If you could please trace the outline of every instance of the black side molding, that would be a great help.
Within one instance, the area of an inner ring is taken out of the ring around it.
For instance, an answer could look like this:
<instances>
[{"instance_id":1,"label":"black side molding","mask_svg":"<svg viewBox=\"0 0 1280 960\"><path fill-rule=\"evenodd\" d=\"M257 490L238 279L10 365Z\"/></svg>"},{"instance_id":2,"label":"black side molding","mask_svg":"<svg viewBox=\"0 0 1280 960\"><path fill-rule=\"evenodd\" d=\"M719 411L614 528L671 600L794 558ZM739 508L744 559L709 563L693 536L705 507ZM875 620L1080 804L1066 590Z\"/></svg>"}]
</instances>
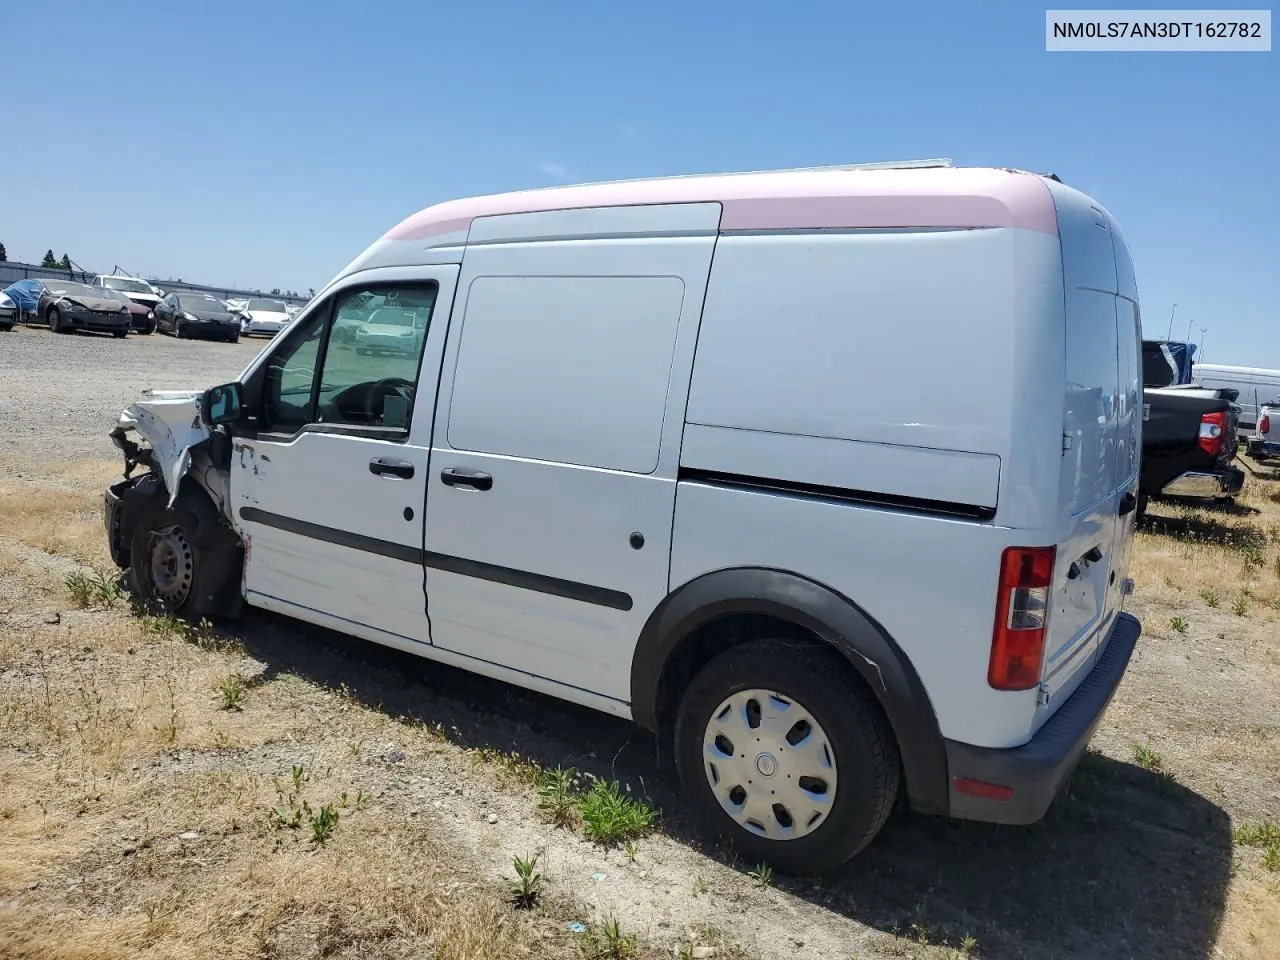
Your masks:
<instances>
[{"instance_id":1,"label":"black side molding","mask_svg":"<svg viewBox=\"0 0 1280 960\"><path fill-rule=\"evenodd\" d=\"M573 600L623 611L631 610L634 602L628 593L473 560L435 553L426 552L424 564L430 568Z\"/></svg>"},{"instance_id":2,"label":"black side molding","mask_svg":"<svg viewBox=\"0 0 1280 960\"><path fill-rule=\"evenodd\" d=\"M375 538L262 510L255 507L240 507L239 514L241 519L305 537L447 572L623 611L631 610L633 598L625 592L498 565L423 550L416 547Z\"/></svg>"},{"instance_id":3,"label":"black side molding","mask_svg":"<svg viewBox=\"0 0 1280 960\"><path fill-rule=\"evenodd\" d=\"M418 548L366 536L262 510L255 507L240 507L239 517L244 521L257 523L300 536L410 563L421 564L423 560L423 551Z\"/></svg>"},{"instance_id":4,"label":"black side molding","mask_svg":"<svg viewBox=\"0 0 1280 960\"><path fill-rule=\"evenodd\" d=\"M681 467L678 472L677 481L695 482L728 488L758 490L815 499L834 500L893 509L905 512L947 516L980 521L990 521L995 515L995 508L963 503L932 500L797 482L772 478Z\"/></svg>"}]
</instances>

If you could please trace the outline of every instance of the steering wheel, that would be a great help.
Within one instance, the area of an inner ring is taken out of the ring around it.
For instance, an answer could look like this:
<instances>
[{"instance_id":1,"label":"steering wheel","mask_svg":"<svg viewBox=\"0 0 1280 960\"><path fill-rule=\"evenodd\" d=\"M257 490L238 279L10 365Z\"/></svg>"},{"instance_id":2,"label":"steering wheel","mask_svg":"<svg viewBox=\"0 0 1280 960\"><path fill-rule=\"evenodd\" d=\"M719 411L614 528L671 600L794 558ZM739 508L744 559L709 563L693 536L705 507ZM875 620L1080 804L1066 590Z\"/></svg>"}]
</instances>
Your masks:
<instances>
[{"instance_id":1,"label":"steering wheel","mask_svg":"<svg viewBox=\"0 0 1280 960\"><path fill-rule=\"evenodd\" d=\"M415 389L414 383L403 378L389 377L371 383L365 395L365 408L364 412L369 423L375 423L381 420L384 412L385 399L392 395L398 395L408 402L413 400Z\"/></svg>"}]
</instances>

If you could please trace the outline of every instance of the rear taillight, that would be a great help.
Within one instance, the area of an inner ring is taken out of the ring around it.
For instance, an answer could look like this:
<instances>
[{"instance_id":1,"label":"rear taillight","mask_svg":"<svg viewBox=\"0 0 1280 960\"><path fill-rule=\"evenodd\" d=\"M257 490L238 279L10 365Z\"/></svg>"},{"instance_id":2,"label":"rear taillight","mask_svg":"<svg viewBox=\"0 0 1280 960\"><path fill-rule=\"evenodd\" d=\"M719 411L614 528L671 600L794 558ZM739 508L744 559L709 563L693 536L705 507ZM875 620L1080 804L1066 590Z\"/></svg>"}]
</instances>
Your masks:
<instances>
[{"instance_id":1,"label":"rear taillight","mask_svg":"<svg viewBox=\"0 0 1280 960\"><path fill-rule=\"evenodd\" d=\"M1222 448L1226 425L1226 414L1222 412L1215 412L1202 415L1199 431L1199 445L1209 456L1217 456Z\"/></svg>"},{"instance_id":2,"label":"rear taillight","mask_svg":"<svg viewBox=\"0 0 1280 960\"><path fill-rule=\"evenodd\" d=\"M1002 554L988 681L993 688L1003 690L1024 690L1036 687L1040 679L1049 606L1049 594L1056 554L1056 547L1023 548L1010 546Z\"/></svg>"},{"instance_id":3,"label":"rear taillight","mask_svg":"<svg viewBox=\"0 0 1280 960\"><path fill-rule=\"evenodd\" d=\"M1269 415L1265 414L1261 417L1258 425L1259 431L1263 434L1268 434L1270 431L1270 422Z\"/></svg>"}]
</instances>

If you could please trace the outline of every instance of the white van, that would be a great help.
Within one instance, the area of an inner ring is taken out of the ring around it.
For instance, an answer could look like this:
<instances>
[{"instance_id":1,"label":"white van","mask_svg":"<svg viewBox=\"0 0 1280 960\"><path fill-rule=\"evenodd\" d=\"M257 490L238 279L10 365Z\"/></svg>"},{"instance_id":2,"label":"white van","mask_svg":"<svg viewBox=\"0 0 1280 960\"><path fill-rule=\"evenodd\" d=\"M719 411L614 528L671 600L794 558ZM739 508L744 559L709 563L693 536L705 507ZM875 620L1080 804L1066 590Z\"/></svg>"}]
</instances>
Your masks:
<instances>
[{"instance_id":1,"label":"white van","mask_svg":"<svg viewBox=\"0 0 1280 960\"><path fill-rule=\"evenodd\" d=\"M1252 430L1257 426L1260 406L1280 398L1280 370L1231 365L1195 363L1192 371L1193 379L1205 387L1234 389L1238 391L1237 404L1241 407L1240 428Z\"/></svg>"},{"instance_id":2,"label":"white van","mask_svg":"<svg viewBox=\"0 0 1280 960\"><path fill-rule=\"evenodd\" d=\"M231 615L244 602L636 720L672 749L692 806L754 861L804 873L836 867L878 832L900 790L917 811L1022 825L1040 819L1076 763L1129 663L1141 626L1122 610L1135 514L1141 428L1138 299L1128 251L1113 218L1089 198L1045 175L928 163L676 178L558 188L442 203L407 218L350 263L234 382L202 392L154 394L127 410L114 434L129 464L153 468L108 490L105 515L112 551L138 594L184 615ZM390 312L405 316L396 350L359 351L358 330ZM908 366L929 389L904 397L898 376Z\"/></svg>"}]
</instances>

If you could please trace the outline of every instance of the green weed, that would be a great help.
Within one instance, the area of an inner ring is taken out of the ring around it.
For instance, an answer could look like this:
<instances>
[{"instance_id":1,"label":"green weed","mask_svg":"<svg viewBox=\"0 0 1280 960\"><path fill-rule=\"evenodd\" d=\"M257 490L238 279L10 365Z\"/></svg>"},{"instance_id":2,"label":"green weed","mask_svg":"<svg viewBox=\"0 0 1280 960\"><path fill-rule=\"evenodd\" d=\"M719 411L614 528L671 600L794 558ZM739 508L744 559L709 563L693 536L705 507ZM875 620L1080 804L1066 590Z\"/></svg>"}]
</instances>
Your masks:
<instances>
[{"instance_id":1,"label":"green weed","mask_svg":"<svg viewBox=\"0 0 1280 960\"><path fill-rule=\"evenodd\" d=\"M222 680L217 687L220 698L220 707L224 710L241 710L247 689L245 683L239 676L231 675Z\"/></svg>"},{"instance_id":2,"label":"green weed","mask_svg":"<svg viewBox=\"0 0 1280 960\"><path fill-rule=\"evenodd\" d=\"M1135 759L1139 766L1153 772L1160 772L1163 768L1163 758L1158 752L1140 743L1134 743L1133 746Z\"/></svg>"},{"instance_id":3,"label":"green weed","mask_svg":"<svg viewBox=\"0 0 1280 960\"><path fill-rule=\"evenodd\" d=\"M617 918L610 917L597 927L592 927L583 937L583 952L591 960L629 960L637 956L637 938L633 935L623 933Z\"/></svg>"},{"instance_id":4,"label":"green weed","mask_svg":"<svg viewBox=\"0 0 1280 960\"><path fill-rule=\"evenodd\" d=\"M1170 621L1171 629L1180 634L1186 634L1189 626L1188 620L1184 617L1180 616L1173 616Z\"/></svg>"},{"instance_id":5,"label":"green weed","mask_svg":"<svg viewBox=\"0 0 1280 960\"><path fill-rule=\"evenodd\" d=\"M1247 823L1233 828L1232 835L1233 844L1244 846L1265 846L1273 844L1280 844L1280 825L1270 821L1263 821L1259 823Z\"/></svg>"},{"instance_id":6,"label":"green weed","mask_svg":"<svg viewBox=\"0 0 1280 960\"><path fill-rule=\"evenodd\" d=\"M531 909L535 904L541 892L542 874L536 871L538 857L535 853L533 857L515 857L513 861L517 879L509 885L513 903L520 909Z\"/></svg>"},{"instance_id":7,"label":"green weed","mask_svg":"<svg viewBox=\"0 0 1280 960\"><path fill-rule=\"evenodd\" d=\"M1218 591L1212 588L1205 588L1200 593L1201 598L1208 607L1216 608L1220 605L1221 597Z\"/></svg>"},{"instance_id":8,"label":"green weed","mask_svg":"<svg viewBox=\"0 0 1280 960\"><path fill-rule=\"evenodd\" d=\"M338 823L340 816L337 810L331 804L325 804L317 811L311 811L304 800L304 809L309 815L309 821L312 832L312 842L322 845L330 838Z\"/></svg>"},{"instance_id":9,"label":"green weed","mask_svg":"<svg viewBox=\"0 0 1280 960\"><path fill-rule=\"evenodd\" d=\"M770 886L772 882L774 873L773 868L767 864L761 863L746 874L755 881L756 885L762 888L766 888Z\"/></svg>"},{"instance_id":10,"label":"green weed","mask_svg":"<svg viewBox=\"0 0 1280 960\"><path fill-rule=\"evenodd\" d=\"M1268 870L1272 872L1280 872L1280 841L1274 841L1267 846L1263 856L1263 866Z\"/></svg>"},{"instance_id":11,"label":"green weed","mask_svg":"<svg viewBox=\"0 0 1280 960\"><path fill-rule=\"evenodd\" d=\"M575 820L577 805L573 790L576 774L576 769L556 767L552 770L542 770L538 776L536 786L538 799L537 804L538 810L546 815L557 827L570 827Z\"/></svg>"},{"instance_id":12,"label":"green weed","mask_svg":"<svg viewBox=\"0 0 1280 960\"><path fill-rule=\"evenodd\" d=\"M583 832L587 838L601 844L612 845L641 836L651 828L657 817L656 811L646 803L626 797L617 781L595 781L590 790L579 801L578 810L583 826Z\"/></svg>"}]
</instances>

